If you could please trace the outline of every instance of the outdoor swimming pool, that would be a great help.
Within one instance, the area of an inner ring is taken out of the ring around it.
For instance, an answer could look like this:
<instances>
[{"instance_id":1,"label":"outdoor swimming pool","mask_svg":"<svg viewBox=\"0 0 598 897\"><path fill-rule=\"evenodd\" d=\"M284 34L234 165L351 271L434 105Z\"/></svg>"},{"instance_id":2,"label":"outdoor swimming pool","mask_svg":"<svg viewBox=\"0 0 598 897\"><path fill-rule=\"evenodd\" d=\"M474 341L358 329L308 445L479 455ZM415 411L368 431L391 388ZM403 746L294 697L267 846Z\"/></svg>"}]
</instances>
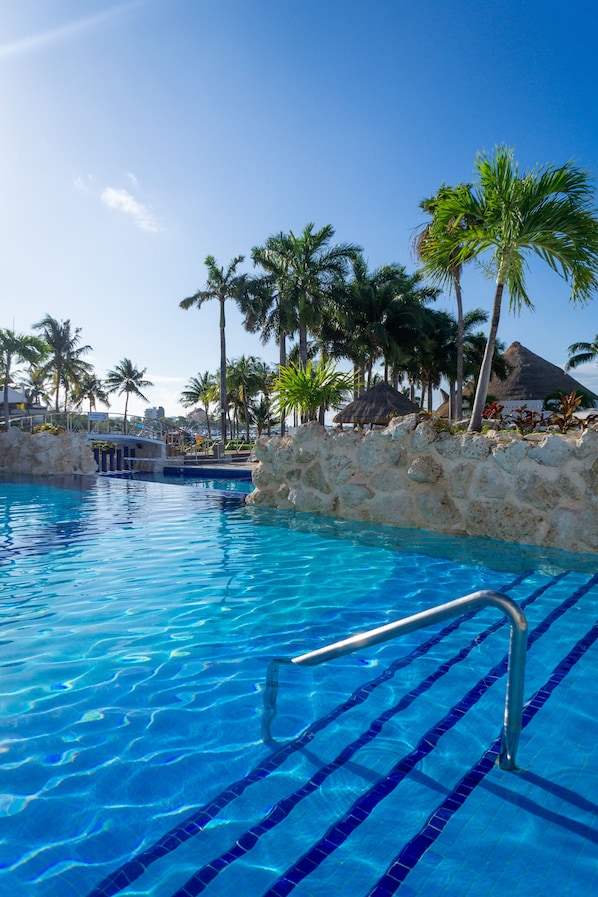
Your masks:
<instances>
[{"instance_id":1,"label":"outdoor swimming pool","mask_svg":"<svg viewBox=\"0 0 598 897\"><path fill-rule=\"evenodd\" d=\"M590 895L598 888L598 723L595 716L595 670L598 663L598 579L593 558L269 512L244 507L243 495L184 485L94 478L60 483L0 482L3 541L0 600L0 894L39 897L253 895L439 895ZM502 721L508 629L490 609L312 669L282 668L273 746L261 742L262 700L267 664L273 656L297 654L481 588L503 590L526 608L530 630L524 725L518 756L524 771L507 774L493 765Z\"/></svg>"}]
</instances>

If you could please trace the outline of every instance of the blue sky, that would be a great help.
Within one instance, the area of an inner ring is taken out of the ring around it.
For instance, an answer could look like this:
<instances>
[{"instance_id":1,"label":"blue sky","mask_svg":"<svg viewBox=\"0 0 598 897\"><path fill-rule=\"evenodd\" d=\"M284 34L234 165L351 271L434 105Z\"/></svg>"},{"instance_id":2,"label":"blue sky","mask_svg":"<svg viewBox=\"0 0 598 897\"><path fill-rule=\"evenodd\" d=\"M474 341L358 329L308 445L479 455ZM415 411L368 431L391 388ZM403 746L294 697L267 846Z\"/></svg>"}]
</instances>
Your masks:
<instances>
[{"instance_id":1,"label":"blue sky","mask_svg":"<svg viewBox=\"0 0 598 897\"><path fill-rule=\"evenodd\" d=\"M521 169L572 160L598 175L598 133L595 56L598 16L592 0L450 0L361 0L18 0L0 0L0 112L2 116L0 326L26 332L47 313L80 327L99 377L127 356L156 384L146 395L170 414L180 413L178 396L191 376L219 366L217 303L183 312L177 303L204 285L206 254L225 264L277 232L333 224L337 240L361 244L371 267L394 261L415 269L409 244L422 219L418 204L442 184L471 180L476 152L504 143L513 147ZM537 310L514 317L504 310L498 337L508 345L516 339L554 363L564 365L571 342L593 339L598 331L598 299L579 310L569 304L567 284L532 261L527 285ZM240 313L230 303L227 320L228 357L254 353L274 364L278 350L243 331ZM470 270L464 278L464 306L490 308L494 287L479 271ZM579 368L576 377L598 391L598 365ZM436 305L454 310L454 299L446 295ZM116 398L110 410L123 410Z\"/></svg>"}]
</instances>

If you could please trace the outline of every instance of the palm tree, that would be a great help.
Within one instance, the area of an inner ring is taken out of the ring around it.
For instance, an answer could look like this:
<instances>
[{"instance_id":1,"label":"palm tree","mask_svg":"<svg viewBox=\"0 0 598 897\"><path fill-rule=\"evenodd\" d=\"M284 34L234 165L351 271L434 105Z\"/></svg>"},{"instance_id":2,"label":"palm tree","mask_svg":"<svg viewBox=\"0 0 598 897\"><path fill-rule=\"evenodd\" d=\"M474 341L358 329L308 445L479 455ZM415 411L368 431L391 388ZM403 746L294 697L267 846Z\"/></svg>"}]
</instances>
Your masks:
<instances>
[{"instance_id":1,"label":"palm tree","mask_svg":"<svg viewBox=\"0 0 598 897\"><path fill-rule=\"evenodd\" d=\"M22 377L18 381L17 386L25 392L27 409L39 402L40 400L46 403L51 402L48 393L49 389L48 374L41 368L37 367L33 367Z\"/></svg>"},{"instance_id":2,"label":"palm tree","mask_svg":"<svg viewBox=\"0 0 598 897\"><path fill-rule=\"evenodd\" d=\"M396 264L383 265L370 273L362 253L352 259L353 277L343 291L339 291L332 301L320 332L328 347L328 353L337 358L345 357L353 362L356 382L369 389L372 384L373 366L379 359L383 359L387 377L390 370L397 371L411 355L422 333L425 301L436 297L437 291L422 286L420 273L408 275L403 266Z\"/></svg>"},{"instance_id":3,"label":"palm tree","mask_svg":"<svg viewBox=\"0 0 598 897\"><path fill-rule=\"evenodd\" d=\"M244 260L244 256L237 256L229 264L226 270L222 267L218 267L214 256L208 255L205 260L208 276L205 289L197 292L179 303L181 308L188 309L193 306L201 307L206 300L217 299L220 305L220 393L221 435L223 446L226 445L227 415L226 353L225 322L225 303L227 299L233 299L240 302L246 294L248 281L247 275L236 275L236 269Z\"/></svg>"},{"instance_id":4,"label":"palm tree","mask_svg":"<svg viewBox=\"0 0 598 897\"><path fill-rule=\"evenodd\" d=\"M450 378L453 365L453 351L455 344L454 320L448 312L431 309L426 309L422 321L422 333L416 345L412 351L408 363L408 370L413 378L421 383L421 396L420 407L424 408L427 397L427 410L432 412L432 396L434 388L438 388L443 377Z\"/></svg>"},{"instance_id":5,"label":"palm tree","mask_svg":"<svg viewBox=\"0 0 598 897\"><path fill-rule=\"evenodd\" d=\"M477 376L483 355L480 357L478 365L472 370L471 358L472 354L472 341L478 340L478 334L473 334L473 328L477 327L486 323L489 315L483 310L478 308L465 313L462 322L462 352L461 375L464 383ZM450 415L451 420L461 420L463 413L463 393L461 397L461 411L457 413L456 401L458 372L458 343L459 329L458 321L450 314L451 325L453 329L452 343L448 346L449 353L447 377L449 389ZM497 348L500 341L496 341L495 357L497 353ZM496 373L496 368L494 364L492 373ZM501 343L501 351L505 351Z\"/></svg>"},{"instance_id":6,"label":"palm tree","mask_svg":"<svg viewBox=\"0 0 598 897\"><path fill-rule=\"evenodd\" d=\"M181 404L185 407L190 407L201 404L205 413L208 432L208 438L211 443L210 405L217 400L218 394L218 388L214 375L206 371L204 374L200 374L196 377L192 377L181 394Z\"/></svg>"},{"instance_id":7,"label":"palm tree","mask_svg":"<svg viewBox=\"0 0 598 897\"><path fill-rule=\"evenodd\" d=\"M230 363L227 376L235 404L240 408L244 416L246 431L246 439L248 443L250 439L249 429L250 425L250 412L251 400L260 390L261 379L258 367L259 361L255 356L242 356Z\"/></svg>"},{"instance_id":8,"label":"palm tree","mask_svg":"<svg viewBox=\"0 0 598 897\"><path fill-rule=\"evenodd\" d=\"M510 307L517 312L523 307L533 307L526 288L525 273L528 253L535 253L571 285L571 299L574 303L588 301L598 286L598 218L594 207L595 191L589 175L571 163L532 169L528 174L520 175L511 148L496 147L492 155L480 153L474 162L479 181L471 186L453 190L439 196L426 245L427 263L431 269L440 268L450 258L458 265L481 258L495 277L495 289L491 321L469 427L470 432L480 432L500 316L502 296L506 287L510 298ZM464 220L466 228L455 226Z\"/></svg>"},{"instance_id":9,"label":"palm tree","mask_svg":"<svg viewBox=\"0 0 598 897\"><path fill-rule=\"evenodd\" d=\"M449 290L454 289L457 307L456 378L456 390L454 414L454 419L461 420L462 412L462 403L464 352L463 344L464 340L464 320L461 282L462 264L457 260L459 245L452 247L452 241L446 258L442 259L436 257L427 271L434 281L441 286L448 284ZM420 209L431 216L431 220L421 227L413 242L413 246L420 261L425 263L427 256L427 241L432 232L432 226L439 200L453 189L443 184L436 195L423 200L420 204ZM465 218L449 221L449 227L453 229L464 229L467 225ZM465 185L460 185L454 189L458 191L466 189Z\"/></svg>"},{"instance_id":10,"label":"palm tree","mask_svg":"<svg viewBox=\"0 0 598 897\"><path fill-rule=\"evenodd\" d=\"M292 302L291 289L292 284L289 272L291 254L287 235L282 232L268 238L263 246L252 248L252 259L254 264L262 268L265 273L263 277L254 278L251 282L246 302L241 306L245 314L245 327L251 332L260 331L264 343L275 337L279 346L279 368L286 366L286 338L293 335L298 327L297 314Z\"/></svg>"},{"instance_id":11,"label":"palm tree","mask_svg":"<svg viewBox=\"0 0 598 897\"><path fill-rule=\"evenodd\" d=\"M267 399L263 395L253 409L253 416L257 431L258 439L262 434L265 429L268 436L270 435L272 427L277 425L279 421L273 414L271 403Z\"/></svg>"},{"instance_id":12,"label":"palm tree","mask_svg":"<svg viewBox=\"0 0 598 897\"><path fill-rule=\"evenodd\" d=\"M275 337L279 347L279 373L287 364L287 356L286 341L288 336L293 336L298 327L297 310L293 302L292 289L292 281L289 275L291 255L288 235L281 232L268 238L265 245L252 248L252 259L255 265L261 267L266 275L252 279L247 297L241 308L245 315L245 327L250 332L260 332L263 344ZM285 435L285 419L283 415L280 420L280 434Z\"/></svg>"},{"instance_id":13,"label":"palm tree","mask_svg":"<svg viewBox=\"0 0 598 897\"><path fill-rule=\"evenodd\" d=\"M7 329L0 329L0 363L2 367L2 378L4 390L3 397L3 412L5 429L8 430L10 423L8 389L12 382L12 362L21 363L38 364L48 353L49 347L42 339L34 336L19 334Z\"/></svg>"},{"instance_id":14,"label":"palm tree","mask_svg":"<svg viewBox=\"0 0 598 897\"><path fill-rule=\"evenodd\" d=\"M314 232L314 223L309 223L297 237L292 231L287 234L279 234L274 245L270 247L268 257L278 274L285 301L292 310L298 324L300 353L300 363L304 368L307 363L307 338L308 330L318 325L323 307L339 287L345 276L348 263L360 249L357 245L345 243L329 246L335 232L331 225L327 225Z\"/></svg>"},{"instance_id":15,"label":"palm tree","mask_svg":"<svg viewBox=\"0 0 598 897\"><path fill-rule=\"evenodd\" d=\"M565 371L593 361L598 360L598 333L592 342L577 342L569 346L568 350L570 357L565 366Z\"/></svg>"},{"instance_id":16,"label":"palm tree","mask_svg":"<svg viewBox=\"0 0 598 897\"><path fill-rule=\"evenodd\" d=\"M50 348L49 359L42 368L45 373L53 375L55 387L55 412L59 412L59 395L61 386L65 386L65 395L68 388L68 383L90 370L88 366L80 357L92 349L90 345L81 345L80 328L71 329L71 320L59 321L47 314L41 321L33 325L34 329L40 330L43 338Z\"/></svg>"},{"instance_id":17,"label":"palm tree","mask_svg":"<svg viewBox=\"0 0 598 897\"><path fill-rule=\"evenodd\" d=\"M109 408L108 394L104 382L93 373L85 373L75 384L71 393L71 398L75 408L80 408L86 400L89 404L89 411L90 413L95 409L97 401Z\"/></svg>"},{"instance_id":18,"label":"palm tree","mask_svg":"<svg viewBox=\"0 0 598 897\"><path fill-rule=\"evenodd\" d=\"M128 402L131 393L144 401L149 402L140 390L153 386L153 382L143 379L147 369L138 370L130 359L123 358L113 370L108 371L105 382L108 394L115 393L126 395L123 423L123 433L126 433L127 423Z\"/></svg>"}]
</instances>

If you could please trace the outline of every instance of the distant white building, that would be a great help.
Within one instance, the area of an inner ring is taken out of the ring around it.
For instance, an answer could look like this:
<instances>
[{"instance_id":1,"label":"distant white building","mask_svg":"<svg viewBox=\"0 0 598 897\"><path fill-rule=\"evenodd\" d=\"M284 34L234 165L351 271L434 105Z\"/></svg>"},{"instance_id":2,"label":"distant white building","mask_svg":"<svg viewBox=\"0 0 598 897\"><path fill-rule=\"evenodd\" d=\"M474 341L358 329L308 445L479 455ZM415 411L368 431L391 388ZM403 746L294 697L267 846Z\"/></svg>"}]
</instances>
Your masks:
<instances>
[{"instance_id":1,"label":"distant white building","mask_svg":"<svg viewBox=\"0 0 598 897\"><path fill-rule=\"evenodd\" d=\"M165 417L165 410L161 405L156 407L150 407L145 410L145 417L149 419L156 420L161 419Z\"/></svg>"}]
</instances>

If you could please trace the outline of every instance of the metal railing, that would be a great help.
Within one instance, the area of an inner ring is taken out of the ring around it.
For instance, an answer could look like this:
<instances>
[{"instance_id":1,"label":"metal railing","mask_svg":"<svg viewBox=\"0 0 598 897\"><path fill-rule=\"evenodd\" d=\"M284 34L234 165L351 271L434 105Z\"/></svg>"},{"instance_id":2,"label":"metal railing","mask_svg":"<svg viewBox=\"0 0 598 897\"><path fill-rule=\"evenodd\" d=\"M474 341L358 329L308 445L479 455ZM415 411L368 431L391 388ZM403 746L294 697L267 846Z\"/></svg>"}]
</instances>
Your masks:
<instances>
[{"instance_id":1,"label":"metal railing","mask_svg":"<svg viewBox=\"0 0 598 897\"><path fill-rule=\"evenodd\" d=\"M527 641L527 621L524 613L514 601L503 593L491 590L482 590L426 610L394 622L339 641L322 648L291 658L274 658L269 664L264 695L264 711L262 719L262 735L265 742L273 741L271 730L277 712L278 674L280 664L293 664L299 666L313 666L398 637L463 614L476 612L487 606L495 607L502 611L510 625L510 632L505 706L498 766L505 770L516 770L516 755L522 726L523 698Z\"/></svg>"}]
</instances>

